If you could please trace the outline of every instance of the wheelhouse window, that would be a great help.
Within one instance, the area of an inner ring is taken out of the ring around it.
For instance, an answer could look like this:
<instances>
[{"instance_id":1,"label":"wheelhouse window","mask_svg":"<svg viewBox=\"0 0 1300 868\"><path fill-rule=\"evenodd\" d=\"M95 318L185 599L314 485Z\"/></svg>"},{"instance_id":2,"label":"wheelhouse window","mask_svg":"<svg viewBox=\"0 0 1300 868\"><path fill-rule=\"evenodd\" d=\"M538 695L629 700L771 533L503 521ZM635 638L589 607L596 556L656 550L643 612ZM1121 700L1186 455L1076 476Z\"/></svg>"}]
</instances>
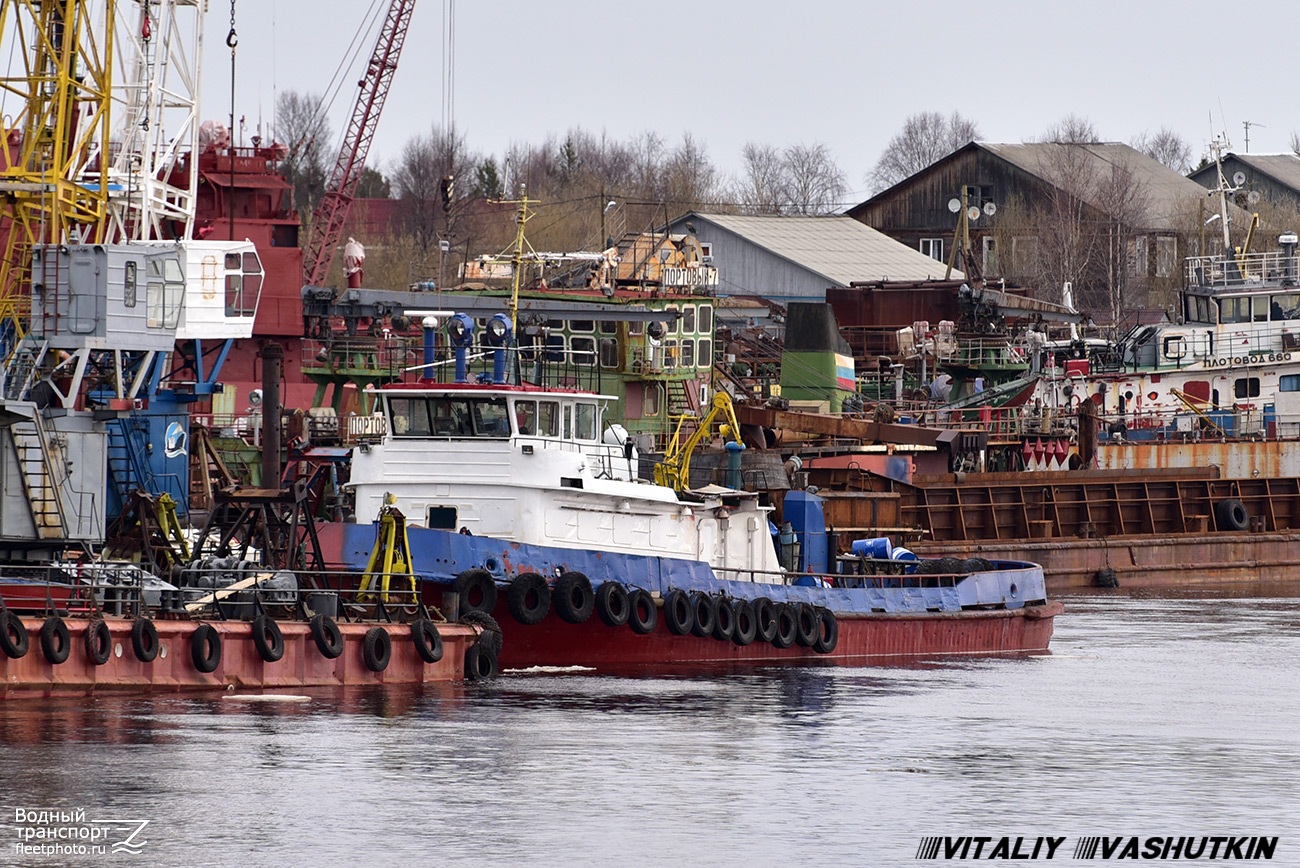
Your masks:
<instances>
[{"instance_id":1,"label":"wheelhouse window","mask_svg":"<svg viewBox=\"0 0 1300 868\"><path fill-rule=\"evenodd\" d=\"M473 398L406 396L388 396L387 402L393 435L398 438L415 437L446 437L463 438L476 437L489 438L510 436L510 426L507 406L504 398Z\"/></svg>"},{"instance_id":2,"label":"wheelhouse window","mask_svg":"<svg viewBox=\"0 0 1300 868\"><path fill-rule=\"evenodd\" d=\"M541 436L555 437L559 435L559 424L560 406L558 402L552 401L539 401L538 406L538 424L536 433Z\"/></svg>"},{"instance_id":3,"label":"wheelhouse window","mask_svg":"<svg viewBox=\"0 0 1300 868\"><path fill-rule=\"evenodd\" d=\"M577 365L591 366L596 364L596 352L595 339L588 337L575 337L570 337L570 346L573 363Z\"/></svg>"},{"instance_id":4,"label":"wheelhouse window","mask_svg":"<svg viewBox=\"0 0 1300 868\"><path fill-rule=\"evenodd\" d=\"M619 367L619 356L617 338L601 338L599 344L600 367L608 369L614 369Z\"/></svg>"},{"instance_id":5,"label":"wheelhouse window","mask_svg":"<svg viewBox=\"0 0 1300 868\"><path fill-rule=\"evenodd\" d=\"M707 368L713 365L712 351L712 341L708 338L701 338L698 343L697 363L698 367Z\"/></svg>"},{"instance_id":6,"label":"wheelhouse window","mask_svg":"<svg viewBox=\"0 0 1300 868\"><path fill-rule=\"evenodd\" d=\"M596 440L596 404L581 402L575 405L574 413L575 427L575 438L581 440Z\"/></svg>"},{"instance_id":7,"label":"wheelhouse window","mask_svg":"<svg viewBox=\"0 0 1300 868\"><path fill-rule=\"evenodd\" d=\"M1234 397L1238 399L1245 399L1259 397L1260 393L1260 383L1259 378L1253 377L1247 378L1239 378L1234 381Z\"/></svg>"},{"instance_id":8,"label":"wheelhouse window","mask_svg":"<svg viewBox=\"0 0 1300 868\"><path fill-rule=\"evenodd\" d=\"M697 323L699 333L703 335L712 336L713 332L713 305L700 305L698 309Z\"/></svg>"},{"instance_id":9,"label":"wheelhouse window","mask_svg":"<svg viewBox=\"0 0 1300 868\"><path fill-rule=\"evenodd\" d=\"M171 258L156 258L148 259L147 266L148 278L146 288L146 327L173 329L177 326L184 297L184 277L178 260Z\"/></svg>"}]
</instances>

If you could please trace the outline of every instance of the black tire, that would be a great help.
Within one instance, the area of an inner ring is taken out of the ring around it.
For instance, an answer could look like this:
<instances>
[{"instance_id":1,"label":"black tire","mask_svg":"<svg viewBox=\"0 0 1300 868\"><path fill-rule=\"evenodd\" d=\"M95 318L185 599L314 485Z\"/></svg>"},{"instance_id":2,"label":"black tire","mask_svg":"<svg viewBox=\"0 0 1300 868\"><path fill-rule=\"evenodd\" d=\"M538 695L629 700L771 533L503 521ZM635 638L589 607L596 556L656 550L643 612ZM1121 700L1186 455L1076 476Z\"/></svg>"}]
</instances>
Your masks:
<instances>
[{"instance_id":1,"label":"black tire","mask_svg":"<svg viewBox=\"0 0 1300 868\"><path fill-rule=\"evenodd\" d=\"M412 640L418 655L426 664L433 664L438 662L442 659L444 651L443 642L435 624L429 618L421 618L411 624Z\"/></svg>"},{"instance_id":2,"label":"black tire","mask_svg":"<svg viewBox=\"0 0 1300 868\"><path fill-rule=\"evenodd\" d=\"M154 623L148 619L140 619L133 624L131 634L132 648L137 659L142 662L149 663L156 659L160 650L160 641L158 632Z\"/></svg>"},{"instance_id":3,"label":"black tire","mask_svg":"<svg viewBox=\"0 0 1300 868\"><path fill-rule=\"evenodd\" d=\"M84 645L87 659L97 666L106 664L112 652L113 644L111 633L106 623L102 620L97 619L88 623L84 639Z\"/></svg>"},{"instance_id":4,"label":"black tire","mask_svg":"<svg viewBox=\"0 0 1300 868\"><path fill-rule=\"evenodd\" d=\"M472 645L466 650L464 662L465 670L465 680L470 681L482 681L489 680L497 676L499 669L498 657L491 647L481 642Z\"/></svg>"},{"instance_id":5,"label":"black tire","mask_svg":"<svg viewBox=\"0 0 1300 868\"><path fill-rule=\"evenodd\" d=\"M629 614L628 623L635 634L642 635L652 633L657 626L658 612L653 599L649 592L643 589L634 589L628 594L629 602Z\"/></svg>"},{"instance_id":6,"label":"black tire","mask_svg":"<svg viewBox=\"0 0 1300 868\"><path fill-rule=\"evenodd\" d=\"M629 596L626 588L618 582L606 581L600 585L596 592L596 611L601 620L610 627L620 627L627 623L631 613Z\"/></svg>"},{"instance_id":7,"label":"black tire","mask_svg":"<svg viewBox=\"0 0 1300 868\"><path fill-rule=\"evenodd\" d=\"M452 587L460 595L459 608L462 615L474 612L491 613L496 605L498 590L491 573L484 569L472 569L461 572L456 578Z\"/></svg>"},{"instance_id":8,"label":"black tire","mask_svg":"<svg viewBox=\"0 0 1300 868\"><path fill-rule=\"evenodd\" d=\"M506 594L508 611L520 624L533 625L542 621L551 609L552 593L543 576L534 572L526 572L516 576L509 585Z\"/></svg>"},{"instance_id":9,"label":"black tire","mask_svg":"<svg viewBox=\"0 0 1300 868\"><path fill-rule=\"evenodd\" d=\"M793 606L797 624L796 643L803 647L811 647L816 641L820 627L819 618L813 606L808 603L798 603Z\"/></svg>"},{"instance_id":10,"label":"black tire","mask_svg":"<svg viewBox=\"0 0 1300 868\"><path fill-rule=\"evenodd\" d=\"M503 633L499 624L492 615L480 612L471 612L461 618L462 623L480 625L483 629L478 642L490 645L495 656L499 657L503 646Z\"/></svg>"},{"instance_id":11,"label":"black tire","mask_svg":"<svg viewBox=\"0 0 1300 868\"><path fill-rule=\"evenodd\" d=\"M1237 498L1228 498L1217 503L1214 508L1216 524L1219 530L1241 531L1249 529L1250 523L1250 515L1243 502Z\"/></svg>"},{"instance_id":12,"label":"black tire","mask_svg":"<svg viewBox=\"0 0 1300 868\"><path fill-rule=\"evenodd\" d=\"M736 609L732 601L726 598L717 598L715 605L715 620L712 634L715 639L729 643L733 638L736 626Z\"/></svg>"},{"instance_id":13,"label":"black tire","mask_svg":"<svg viewBox=\"0 0 1300 868\"><path fill-rule=\"evenodd\" d=\"M341 631L334 620L324 614L318 614L313 617L309 623L311 635L321 655L327 659L336 659L344 652L344 639Z\"/></svg>"},{"instance_id":14,"label":"black tire","mask_svg":"<svg viewBox=\"0 0 1300 868\"><path fill-rule=\"evenodd\" d=\"M829 654L835 649L838 639L838 621L833 612L823 607L816 607L818 618L818 635L812 646L817 653L824 654Z\"/></svg>"},{"instance_id":15,"label":"black tire","mask_svg":"<svg viewBox=\"0 0 1300 868\"><path fill-rule=\"evenodd\" d=\"M774 604L775 608L776 630L772 642L775 647L781 649L788 648L795 644L798 634L798 620L796 611L788 604Z\"/></svg>"},{"instance_id":16,"label":"black tire","mask_svg":"<svg viewBox=\"0 0 1300 868\"><path fill-rule=\"evenodd\" d=\"M382 627L377 626L371 628L364 637L362 651L364 664L369 671L376 672L381 672L385 670L391 661L392 651L391 638L386 630Z\"/></svg>"},{"instance_id":17,"label":"black tire","mask_svg":"<svg viewBox=\"0 0 1300 868\"><path fill-rule=\"evenodd\" d=\"M676 635L685 635L690 633L694 625L695 608L689 595L681 589L671 589L664 599L663 610L665 621L670 632Z\"/></svg>"},{"instance_id":18,"label":"black tire","mask_svg":"<svg viewBox=\"0 0 1300 868\"><path fill-rule=\"evenodd\" d=\"M777 611L776 606L769 598L757 598L752 604L754 610L756 630L756 639L766 643L773 643L777 633Z\"/></svg>"},{"instance_id":19,"label":"black tire","mask_svg":"<svg viewBox=\"0 0 1300 868\"><path fill-rule=\"evenodd\" d=\"M28 652L30 644L30 639L27 629L19 617L7 609L0 609L0 648L9 658L18 659L24 657Z\"/></svg>"},{"instance_id":20,"label":"black tire","mask_svg":"<svg viewBox=\"0 0 1300 868\"><path fill-rule=\"evenodd\" d=\"M263 613L252 620L251 628L252 640L259 655L265 662L272 663L277 662L284 656L285 644L281 629L276 621Z\"/></svg>"},{"instance_id":21,"label":"black tire","mask_svg":"<svg viewBox=\"0 0 1300 868\"><path fill-rule=\"evenodd\" d=\"M717 602L711 595L701 592L692 592L690 596L694 618L694 622L691 628L692 634L703 638L712 637L717 619Z\"/></svg>"},{"instance_id":22,"label":"black tire","mask_svg":"<svg viewBox=\"0 0 1300 868\"><path fill-rule=\"evenodd\" d=\"M560 618L568 623L579 624L588 620L594 610L595 597L590 580L580 572L570 571L561 575L555 584L554 601L556 611Z\"/></svg>"},{"instance_id":23,"label":"black tire","mask_svg":"<svg viewBox=\"0 0 1300 868\"><path fill-rule=\"evenodd\" d=\"M202 673L212 673L220 664L222 653L222 644L220 634L210 624L200 624L192 634L190 639L192 661L196 670Z\"/></svg>"},{"instance_id":24,"label":"black tire","mask_svg":"<svg viewBox=\"0 0 1300 868\"><path fill-rule=\"evenodd\" d=\"M49 663L56 665L66 662L71 652L71 639L69 631L63 619L55 616L46 619L41 628L39 638L42 654Z\"/></svg>"},{"instance_id":25,"label":"black tire","mask_svg":"<svg viewBox=\"0 0 1300 868\"><path fill-rule=\"evenodd\" d=\"M732 640L736 645L743 647L753 643L757 635L757 620L752 602L739 600L734 602L735 624Z\"/></svg>"}]
</instances>

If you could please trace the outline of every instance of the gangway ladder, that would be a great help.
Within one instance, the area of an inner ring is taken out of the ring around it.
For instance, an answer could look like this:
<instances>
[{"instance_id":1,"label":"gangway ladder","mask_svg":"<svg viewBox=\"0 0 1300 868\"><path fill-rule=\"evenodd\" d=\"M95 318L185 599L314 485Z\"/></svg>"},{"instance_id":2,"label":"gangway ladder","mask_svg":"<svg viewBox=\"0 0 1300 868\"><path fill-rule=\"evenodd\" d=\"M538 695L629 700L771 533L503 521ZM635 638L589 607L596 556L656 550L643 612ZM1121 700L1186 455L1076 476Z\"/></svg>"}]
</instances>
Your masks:
<instances>
[{"instance_id":1,"label":"gangway ladder","mask_svg":"<svg viewBox=\"0 0 1300 868\"><path fill-rule=\"evenodd\" d=\"M39 410L33 414L30 422L18 422L10 426L18 462L19 472L35 525L37 537L44 540L68 538L68 530L59 496L61 474L56 469L56 463L50 453L49 439Z\"/></svg>"}]
</instances>

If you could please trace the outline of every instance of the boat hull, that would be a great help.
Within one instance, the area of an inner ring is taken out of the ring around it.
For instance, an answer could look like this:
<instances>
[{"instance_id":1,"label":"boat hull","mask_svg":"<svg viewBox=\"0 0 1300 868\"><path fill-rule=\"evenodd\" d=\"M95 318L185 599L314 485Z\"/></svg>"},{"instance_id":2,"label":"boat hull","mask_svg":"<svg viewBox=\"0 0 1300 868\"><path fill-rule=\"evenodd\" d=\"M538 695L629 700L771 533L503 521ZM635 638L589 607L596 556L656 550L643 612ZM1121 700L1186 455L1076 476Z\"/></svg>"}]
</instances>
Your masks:
<instances>
[{"instance_id":1,"label":"boat hull","mask_svg":"<svg viewBox=\"0 0 1300 868\"><path fill-rule=\"evenodd\" d=\"M197 671L191 653L191 639L201 622L155 620L160 642L159 655L149 663L136 659L131 638L132 620L107 618L113 647L106 663L96 666L87 655L85 639L90 620L66 619L72 644L66 662L54 665L45 658L39 640L43 619L21 618L31 640L26 655L13 659L0 652L0 697L12 698L94 694L103 691L170 692L198 690L271 690L362 685L413 684L459 680L463 677L466 649L478 639L476 629L466 625L438 623L444 651L440 661L428 665L418 655L407 624L382 624L391 637L392 654L387 667L381 672L371 671L365 664L362 648L366 634L376 623L338 623L344 642L343 653L331 660L320 653L305 622L277 621L284 639L284 656L274 663L263 660L254 646L251 623L234 621L207 621L221 638L220 662L210 674Z\"/></svg>"},{"instance_id":2,"label":"boat hull","mask_svg":"<svg viewBox=\"0 0 1300 868\"><path fill-rule=\"evenodd\" d=\"M838 640L832 652L824 654L798 645L783 649L759 640L742 647L731 641L670 633L662 616L652 632L639 636L627 626L610 627L594 616L582 624L569 624L553 614L537 625L524 625L513 620L502 605L494 613L503 630L504 644L500 657L503 668L587 666L598 670L631 667L738 667L772 664L863 666L897 663L950 656L1035 654L1047 652L1056 614L1063 612L1063 604L1055 602L1013 610L984 610L947 613L849 614L838 616Z\"/></svg>"}]
</instances>

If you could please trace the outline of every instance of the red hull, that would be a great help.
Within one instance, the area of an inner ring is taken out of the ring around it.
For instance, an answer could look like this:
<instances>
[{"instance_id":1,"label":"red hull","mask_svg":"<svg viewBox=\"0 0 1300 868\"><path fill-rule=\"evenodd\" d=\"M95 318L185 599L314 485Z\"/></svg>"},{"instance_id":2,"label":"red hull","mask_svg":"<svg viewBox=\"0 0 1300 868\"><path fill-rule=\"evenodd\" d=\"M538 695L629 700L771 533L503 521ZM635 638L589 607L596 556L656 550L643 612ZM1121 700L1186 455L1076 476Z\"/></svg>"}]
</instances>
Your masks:
<instances>
[{"instance_id":1,"label":"red hull","mask_svg":"<svg viewBox=\"0 0 1300 868\"><path fill-rule=\"evenodd\" d=\"M1016 610L913 614L880 614L840 617L838 642L831 654L818 654L810 648L795 646L783 650L759 640L743 648L730 641L671 634L661 616L652 634L638 635L627 626L611 628L594 615L581 625L568 624L552 614L537 625L521 625L510 616L502 603L494 614L503 628L504 644L500 657L503 668L524 668L532 666L590 666L598 669L634 666L661 667L683 665L731 666L824 663L855 666L902 662L906 660L951 655L985 655L1047 652L1055 616L1064 610L1059 601L1045 605Z\"/></svg>"},{"instance_id":2,"label":"red hull","mask_svg":"<svg viewBox=\"0 0 1300 868\"><path fill-rule=\"evenodd\" d=\"M392 640L392 656L384 672L371 672L363 663L362 642L373 623L338 623L344 638L344 652L333 661L320 654L305 622L277 621L285 640L284 658L271 664L262 660L253 644L250 623L207 621L221 635L221 662L212 673L200 673L193 665L189 639L200 623L191 621L156 621L162 651L152 663L140 662L134 655L131 642L131 620L106 619L113 641L113 652L106 663L96 667L86 654L85 639L88 621L67 618L72 650L64 664L53 665L45 659L38 641L43 619L22 618L30 638L30 648L24 657L12 659L0 652L0 697L84 695L107 690L166 692L209 689L268 690L363 685L414 684L462 679L465 653L477 636L473 627L456 624L438 624L445 652L439 663L427 664L418 657L407 625L385 624Z\"/></svg>"}]
</instances>

